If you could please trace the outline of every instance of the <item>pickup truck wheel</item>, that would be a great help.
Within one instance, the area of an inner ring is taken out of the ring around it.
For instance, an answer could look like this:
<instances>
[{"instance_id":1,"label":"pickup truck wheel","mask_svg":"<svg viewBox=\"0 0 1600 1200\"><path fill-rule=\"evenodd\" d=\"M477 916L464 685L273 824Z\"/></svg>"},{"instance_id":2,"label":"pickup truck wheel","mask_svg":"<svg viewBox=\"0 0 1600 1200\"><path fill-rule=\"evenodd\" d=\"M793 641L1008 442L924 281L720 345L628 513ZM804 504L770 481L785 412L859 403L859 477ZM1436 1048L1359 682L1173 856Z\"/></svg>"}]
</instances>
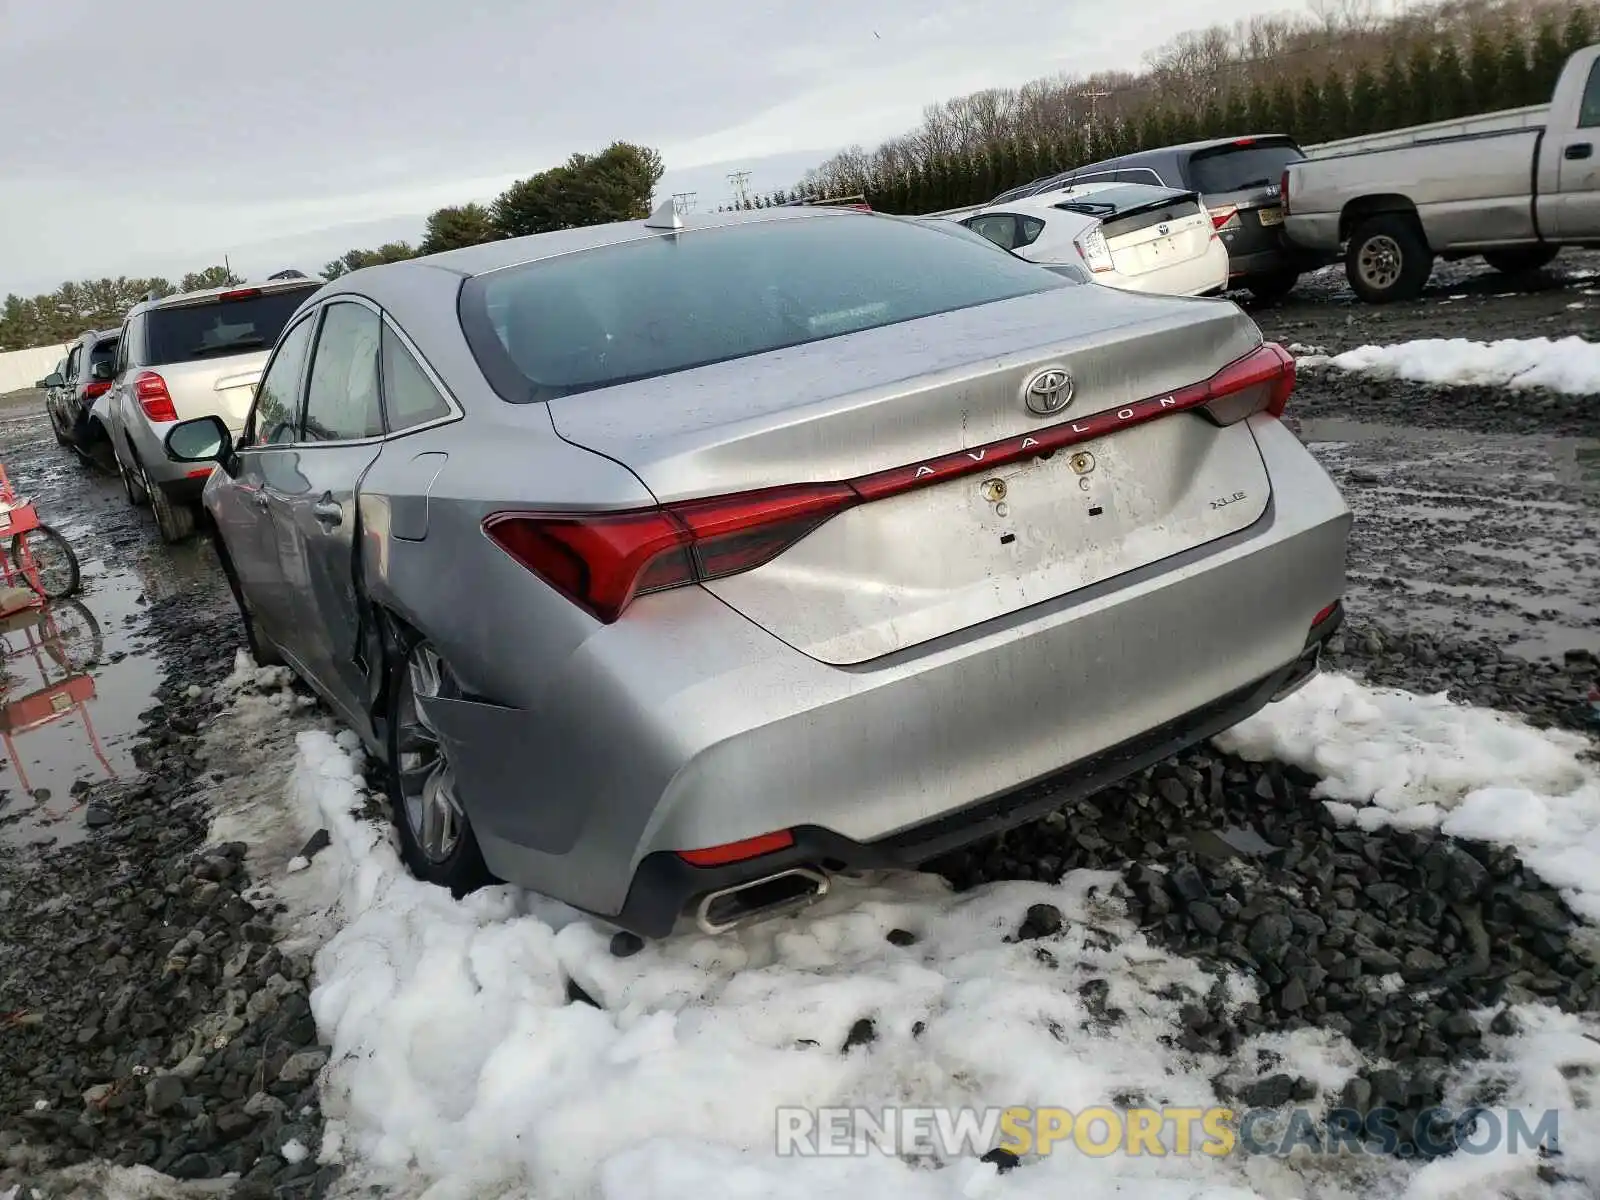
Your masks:
<instances>
[{"instance_id":1,"label":"pickup truck wheel","mask_svg":"<svg viewBox=\"0 0 1600 1200\"><path fill-rule=\"evenodd\" d=\"M1485 252L1482 257L1487 265L1498 272L1509 275L1517 275L1537 271L1552 262L1559 252L1559 247L1535 246Z\"/></svg>"},{"instance_id":2,"label":"pickup truck wheel","mask_svg":"<svg viewBox=\"0 0 1600 1200\"><path fill-rule=\"evenodd\" d=\"M1414 218L1406 214L1386 213L1369 218L1361 223L1350 238L1346 259L1347 277L1351 287L1363 301L1377 304L1413 299L1420 295L1431 274L1434 256Z\"/></svg>"}]
</instances>

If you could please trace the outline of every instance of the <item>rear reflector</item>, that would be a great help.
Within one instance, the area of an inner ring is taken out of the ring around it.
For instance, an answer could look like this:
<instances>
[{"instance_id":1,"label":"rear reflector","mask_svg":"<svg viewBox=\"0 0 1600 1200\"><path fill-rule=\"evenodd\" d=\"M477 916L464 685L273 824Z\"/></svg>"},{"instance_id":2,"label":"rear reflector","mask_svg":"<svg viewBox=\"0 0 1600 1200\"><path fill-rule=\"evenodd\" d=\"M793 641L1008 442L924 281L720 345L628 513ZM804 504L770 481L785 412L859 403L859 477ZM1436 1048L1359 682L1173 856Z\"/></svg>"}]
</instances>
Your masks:
<instances>
[{"instance_id":1,"label":"rear reflector","mask_svg":"<svg viewBox=\"0 0 1600 1200\"><path fill-rule=\"evenodd\" d=\"M677 851L677 857L694 866L711 867L741 862L793 846L794 840L792 833L787 830L782 830L731 843L695 850Z\"/></svg>"},{"instance_id":2,"label":"rear reflector","mask_svg":"<svg viewBox=\"0 0 1600 1200\"><path fill-rule=\"evenodd\" d=\"M164 379L158 373L146 371L137 376L134 381L135 396L147 417L153 422L169 422L177 420L177 414Z\"/></svg>"},{"instance_id":3,"label":"rear reflector","mask_svg":"<svg viewBox=\"0 0 1600 1200\"><path fill-rule=\"evenodd\" d=\"M1335 601L1318 612L1311 623L1313 628L1320 625L1332 616L1339 606L1339 602Z\"/></svg>"},{"instance_id":4,"label":"rear reflector","mask_svg":"<svg viewBox=\"0 0 1600 1200\"><path fill-rule=\"evenodd\" d=\"M769 562L836 515L855 506L1038 457L1176 412L1198 410L1214 424L1229 425L1261 411L1280 417L1295 384L1295 359L1280 346L1267 342L1207 379L1175 391L936 458L844 481L786 486L678 503L652 509L601 513L500 512L484 520L484 533L524 567L602 622L613 623L637 596L739 574Z\"/></svg>"},{"instance_id":5,"label":"rear reflector","mask_svg":"<svg viewBox=\"0 0 1600 1200\"><path fill-rule=\"evenodd\" d=\"M214 471L215 467L207 467L190 470L186 473L186 477L190 479L208 478Z\"/></svg>"},{"instance_id":6,"label":"rear reflector","mask_svg":"<svg viewBox=\"0 0 1600 1200\"><path fill-rule=\"evenodd\" d=\"M1226 205L1209 210L1214 229L1219 230L1229 225L1238 223L1237 214L1237 205Z\"/></svg>"},{"instance_id":7,"label":"rear reflector","mask_svg":"<svg viewBox=\"0 0 1600 1200\"><path fill-rule=\"evenodd\" d=\"M111 387L110 381L101 380L88 383L85 388L85 397L91 399L95 399L109 391Z\"/></svg>"}]
</instances>

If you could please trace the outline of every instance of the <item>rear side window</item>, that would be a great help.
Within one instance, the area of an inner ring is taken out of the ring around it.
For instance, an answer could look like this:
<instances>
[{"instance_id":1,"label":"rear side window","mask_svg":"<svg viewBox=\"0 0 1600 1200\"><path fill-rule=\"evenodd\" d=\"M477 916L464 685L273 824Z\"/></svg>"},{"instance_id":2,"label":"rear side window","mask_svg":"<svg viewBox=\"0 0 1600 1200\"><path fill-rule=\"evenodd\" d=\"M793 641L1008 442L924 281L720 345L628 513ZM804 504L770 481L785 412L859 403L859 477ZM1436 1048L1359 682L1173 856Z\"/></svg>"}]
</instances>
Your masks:
<instances>
[{"instance_id":1,"label":"rear side window","mask_svg":"<svg viewBox=\"0 0 1600 1200\"><path fill-rule=\"evenodd\" d=\"M1016 219L1008 214L989 214L968 219L966 223L973 231L1003 249L1011 250L1016 245Z\"/></svg>"},{"instance_id":2,"label":"rear side window","mask_svg":"<svg viewBox=\"0 0 1600 1200\"><path fill-rule=\"evenodd\" d=\"M343 302L327 306L308 378L303 438L306 442L351 440L382 435L383 427L378 375L380 319L375 311L357 303Z\"/></svg>"},{"instance_id":3,"label":"rear side window","mask_svg":"<svg viewBox=\"0 0 1600 1200\"><path fill-rule=\"evenodd\" d=\"M1196 152L1189 163L1189 185L1204 196L1240 191L1277 184L1285 168L1291 163L1304 160L1304 154L1291 143L1255 143L1232 145Z\"/></svg>"},{"instance_id":4,"label":"rear side window","mask_svg":"<svg viewBox=\"0 0 1600 1200\"><path fill-rule=\"evenodd\" d=\"M241 298L211 300L200 304L150 309L146 314L146 365L156 366L184 362L211 356L252 352L272 347L291 316L316 288L302 288L289 291L261 292L241 288Z\"/></svg>"},{"instance_id":5,"label":"rear side window","mask_svg":"<svg viewBox=\"0 0 1600 1200\"><path fill-rule=\"evenodd\" d=\"M451 409L421 367L393 331L386 324L381 331L384 403L390 432L398 432L451 415Z\"/></svg>"},{"instance_id":6,"label":"rear side window","mask_svg":"<svg viewBox=\"0 0 1600 1200\"><path fill-rule=\"evenodd\" d=\"M117 339L108 339L95 344L91 352L90 362L91 368L95 365L103 363L111 363L116 359L118 344Z\"/></svg>"},{"instance_id":7,"label":"rear side window","mask_svg":"<svg viewBox=\"0 0 1600 1200\"><path fill-rule=\"evenodd\" d=\"M1592 128L1600 125L1600 59L1592 67L1587 79L1584 92L1581 100L1578 128Z\"/></svg>"},{"instance_id":8,"label":"rear side window","mask_svg":"<svg viewBox=\"0 0 1600 1200\"><path fill-rule=\"evenodd\" d=\"M486 378L502 397L523 403L648 378L1069 285L1025 262L912 222L858 215L813 215L652 237L560 256L475 277L463 286L460 312L465 335Z\"/></svg>"}]
</instances>

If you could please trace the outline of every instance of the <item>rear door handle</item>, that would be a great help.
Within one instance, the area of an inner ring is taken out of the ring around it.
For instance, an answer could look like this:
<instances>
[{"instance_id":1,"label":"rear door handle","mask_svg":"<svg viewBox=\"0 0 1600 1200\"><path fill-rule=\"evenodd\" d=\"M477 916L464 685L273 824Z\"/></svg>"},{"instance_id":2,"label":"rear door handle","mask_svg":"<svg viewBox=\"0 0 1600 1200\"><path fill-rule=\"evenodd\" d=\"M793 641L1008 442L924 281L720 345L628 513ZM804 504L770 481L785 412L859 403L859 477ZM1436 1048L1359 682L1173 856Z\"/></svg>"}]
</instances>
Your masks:
<instances>
[{"instance_id":1,"label":"rear door handle","mask_svg":"<svg viewBox=\"0 0 1600 1200\"><path fill-rule=\"evenodd\" d=\"M1589 143L1574 143L1567 146L1565 150L1565 158L1572 160L1579 160L1591 158L1593 146Z\"/></svg>"},{"instance_id":2,"label":"rear door handle","mask_svg":"<svg viewBox=\"0 0 1600 1200\"><path fill-rule=\"evenodd\" d=\"M342 523L343 514L341 505L329 499L319 500L311 509L318 522L328 527L335 527Z\"/></svg>"}]
</instances>

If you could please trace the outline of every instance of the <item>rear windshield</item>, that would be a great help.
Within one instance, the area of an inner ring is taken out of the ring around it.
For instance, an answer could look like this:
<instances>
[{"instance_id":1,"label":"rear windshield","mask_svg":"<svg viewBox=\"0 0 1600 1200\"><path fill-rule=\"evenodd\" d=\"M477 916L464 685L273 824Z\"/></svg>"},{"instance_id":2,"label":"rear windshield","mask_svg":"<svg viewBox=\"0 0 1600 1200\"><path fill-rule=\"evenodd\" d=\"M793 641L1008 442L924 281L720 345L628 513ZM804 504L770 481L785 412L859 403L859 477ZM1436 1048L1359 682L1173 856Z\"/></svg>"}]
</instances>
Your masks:
<instances>
[{"instance_id":1,"label":"rear windshield","mask_svg":"<svg viewBox=\"0 0 1600 1200\"><path fill-rule=\"evenodd\" d=\"M1053 207L1084 215L1102 217L1115 213L1145 206L1177 201L1183 196L1169 188L1135 184L1126 184L1102 188L1056 203Z\"/></svg>"},{"instance_id":2,"label":"rear windshield","mask_svg":"<svg viewBox=\"0 0 1600 1200\"><path fill-rule=\"evenodd\" d=\"M214 300L199 305L151 309L145 314L147 347L150 365L169 364L213 356L254 351L271 348L291 315L317 287L310 287L256 294L233 300Z\"/></svg>"},{"instance_id":3,"label":"rear windshield","mask_svg":"<svg viewBox=\"0 0 1600 1200\"><path fill-rule=\"evenodd\" d=\"M1192 157L1189 167L1189 185L1203 195L1210 195L1240 191L1277 184L1285 168L1291 163L1304 160L1304 155L1293 143L1280 142L1226 146L1198 152Z\"/></svg>"},{"instance_id":4,"label":"rear windshield","mask_svg":"<svg viewBox=\"0 0 1600 1200\"><path fill-rule=\"evenodd\" d=\"M1069 281L968 237L938 233L916 222L884 217L816 215L660 236L568 254L474 277L462 289L460 313L466 338L491 385L507 400L527 402L639 380L1069 285Z\"/></svg>"},{"instance_id":5,"label":"rear windshield","mask_svg":"<svg viewBox=\"0 0 1600 1200\"><path fill-rule=\"evenodd\" d=\"M113 338L95 343L90 352L90 367L103 362L108 363L115 359L119 338Z\"/></svg>"}]
</instances>

